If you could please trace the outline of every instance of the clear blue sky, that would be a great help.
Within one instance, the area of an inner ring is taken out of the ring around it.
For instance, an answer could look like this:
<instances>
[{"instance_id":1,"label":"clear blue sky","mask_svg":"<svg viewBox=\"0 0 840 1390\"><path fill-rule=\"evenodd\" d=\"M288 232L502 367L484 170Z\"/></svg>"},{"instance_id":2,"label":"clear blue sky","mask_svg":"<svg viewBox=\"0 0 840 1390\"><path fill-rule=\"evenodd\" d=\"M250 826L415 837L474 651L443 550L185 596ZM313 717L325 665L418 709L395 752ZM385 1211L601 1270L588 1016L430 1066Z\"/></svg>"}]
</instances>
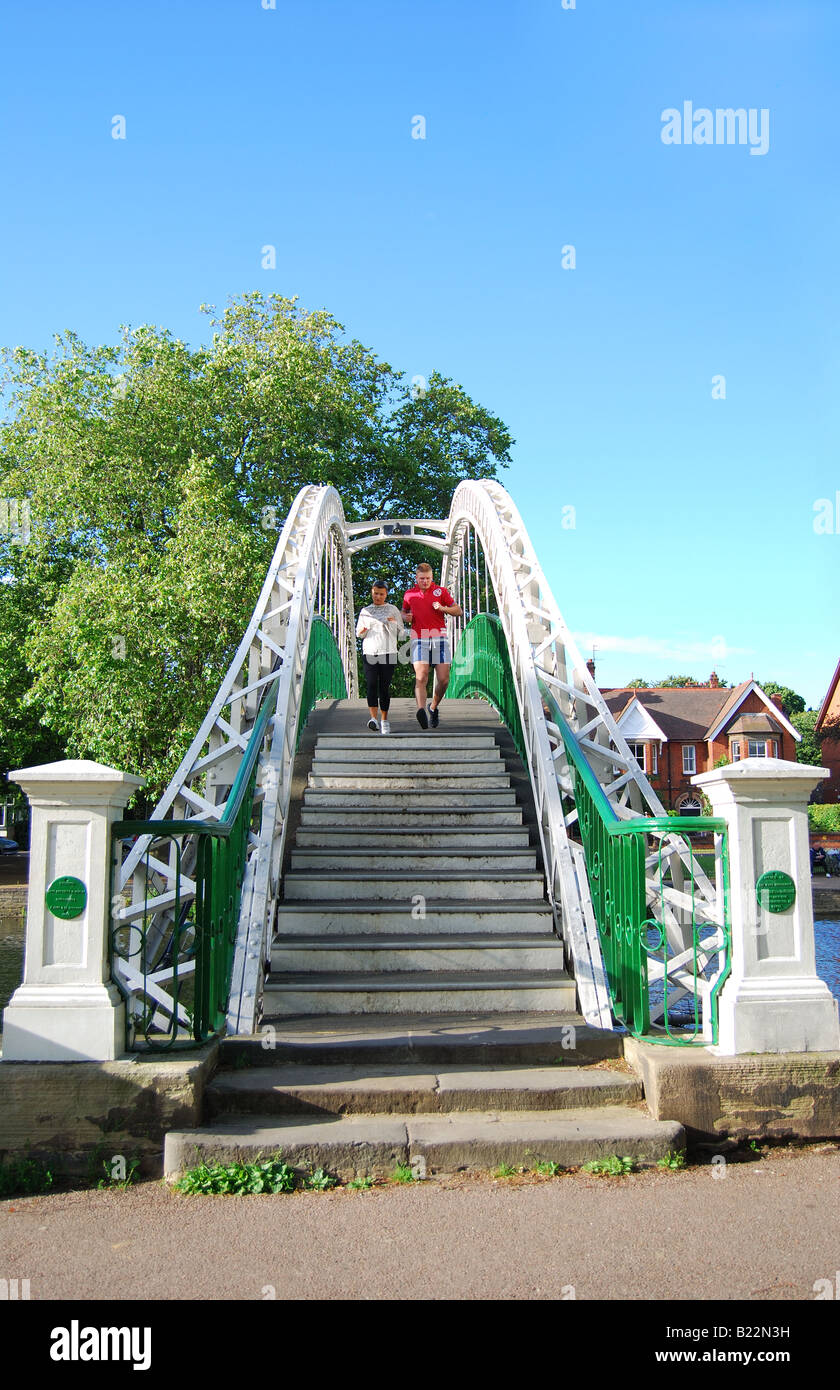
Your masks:
<instances>
[{"instance_id":1,"label":"clear blue sky","mask_svg":"<svg viewBox=\"0 0 840 1390\"><path fill-rule=\"evenodd\" d=\"M599 682L618 685L638 674L776 678L819 704L839 655L840 534L814 534L814 503L840 491L837 255L840 238L837 119L838 0L584 0L566 10L560 0L279 0L268 10L257 0L16 1L2 19L5 213L0 226L0 342L47 348L53 332L71 327L88 341L114 341L120 323L159 323L196 345L209 331L197 307L254 289L297 295L308 308L326 307L371 349L410 375L442 371L503 418L517 439L507 477L565 618L587 646L596 641ZM700 107L769 110L769 151L753 156L748 145L664 145L662 111ZM277 270L260 268L263 245L277 246ZM576 530L559 529L562 506L576 507ZM126 140L111 139L113 115L126 117ZM413 116L426 117L426 140L411 139ZM575 246L576 269L561 268L562 246ZM712 399L713 377L725 376L726 399Z\"/></svg>"}]
</instances>

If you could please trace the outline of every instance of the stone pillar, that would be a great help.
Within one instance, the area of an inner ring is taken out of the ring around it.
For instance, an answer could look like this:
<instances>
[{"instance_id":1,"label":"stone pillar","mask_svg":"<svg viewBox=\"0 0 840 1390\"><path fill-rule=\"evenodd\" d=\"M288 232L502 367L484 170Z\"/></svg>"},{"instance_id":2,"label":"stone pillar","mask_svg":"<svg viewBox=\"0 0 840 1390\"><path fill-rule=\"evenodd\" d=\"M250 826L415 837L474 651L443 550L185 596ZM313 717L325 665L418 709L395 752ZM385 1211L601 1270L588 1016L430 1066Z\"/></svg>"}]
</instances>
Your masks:
<instances>
[{"instance_id":1,"label":"stone pillar","mask_svg":"<svg viewBox=\"0 0 840 1390\"><path fill-rule=\"evenodd\" d=\"M777 759L749 758L732 765L714 769L690 779L709 796L713 814L727 821L730 877L731 973L719 994L719 1054L831 1051L839 1049L838 1006L827 985L816 976L807 811L808 797L827 770Z\"/></svg>"},{"instance_id":2,"label":"stone pillar","mask_svg":"<svg viewBox=\"0 0 840 1390\"><path fill-rule=\"evenodd\" d=\"M111 982L108 956L110 921L110 838L112 825L144 779L85 760L68 760L9 773L29 798L32 815L24 979L4 1012L3 1061L43 1061L113 1060L125 1052L124 1005L117 987Z\"/></svg>"}]
</instances>

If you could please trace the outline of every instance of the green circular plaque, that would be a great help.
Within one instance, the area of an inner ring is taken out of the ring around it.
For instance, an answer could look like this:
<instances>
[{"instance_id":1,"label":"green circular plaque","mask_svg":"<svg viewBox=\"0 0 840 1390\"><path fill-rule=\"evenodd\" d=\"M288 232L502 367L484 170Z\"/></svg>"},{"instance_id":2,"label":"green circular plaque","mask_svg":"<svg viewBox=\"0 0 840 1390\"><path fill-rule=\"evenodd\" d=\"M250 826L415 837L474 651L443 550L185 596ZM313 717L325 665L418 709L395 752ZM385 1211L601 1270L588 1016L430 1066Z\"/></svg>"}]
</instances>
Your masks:
<instances>
[{"instance_id":1,"label":"green circular plaque","mask_svg":"<svg viewBox=\"0 0 840 1390\"><path fill-rule=\"evenodd\" d=\"M47 889L45 897L47 907L54 916L66 920L76 918L84 912L87 901L87 892L85 884L75 876L65 875L55 879Z\"/></svg>"},{"instance_id":2,"label":"green circular plaque","mask_svg":"<svg viewBox=\"0 0 840 1390\"><path fill-rule=\"evenodd\" d=\"M796 896L796 884L789 874L782 871L767 871L757 880L756 893L760 906L773 913L780 913L789 909L794 903Z\"/></svg>"}]
</instances>

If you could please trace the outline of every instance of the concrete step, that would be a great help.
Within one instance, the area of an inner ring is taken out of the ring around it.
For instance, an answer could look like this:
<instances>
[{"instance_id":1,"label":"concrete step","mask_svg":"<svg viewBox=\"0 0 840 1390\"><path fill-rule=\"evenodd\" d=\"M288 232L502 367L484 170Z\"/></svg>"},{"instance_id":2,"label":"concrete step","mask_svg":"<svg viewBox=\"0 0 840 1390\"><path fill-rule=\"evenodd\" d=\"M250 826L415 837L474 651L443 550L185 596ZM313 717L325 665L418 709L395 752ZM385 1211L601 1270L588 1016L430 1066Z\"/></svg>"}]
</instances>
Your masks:
<instances>
[{"instance_id":1,"label":"concrete step","mask_svg":"<svg viewBox=\"0 0 840 1390\"><path fill-rule=\"evenodd\" d=\"M369 837L368 846L364 848L309 849L296 847L291 854L291 870L343 871L363 877L371 869L400 871L404 869L445 867L448 872L497 871L507 870L536 872L536 855L534 849L455 850L448 838L436 848L420 850L415 847L402 849L376 843L376 837Z\"/></svg>"},{"instance_id":2,"label":"concrete step","mask_svg":"<svg viewBox=\"0 0 840 1390\"><path fill-rule=\"evenodd\" d=\"M219 1060L224 1068L270 1066L287 1061L310 1066L358 1065L378 1071L398 1063L413 1071L441 1066L460 1069L487 1066L502 1069L520 1065L582 1066L623 1057L623 1038L618 1032L593 1028L574 1010L551 1015L516 1011L442 1015L426 1015L412 1012L401 1015L340 1016L334 1015L287 1019L265 1017L259 1034L221 1039Z\"/></svg>"},{"instance_id":3,"label":"concrete step","mask_svg":"<svg viewBox=\"0 0 840 1390\"><path fill-rule=\"evenodd\" d=\"M396 765L391 769L384 768L380 771L372 767L362 772L355 771L348 765L337 765L331 770L313 771L309 774L308 787L314 790L322 789L347 790L406 790L415 795L454 790L469 791L503 790L510 787L509 774L494 772L488 768L487 772L471 767L469 775L456 772L447 774L436 772L432 763L427 770L407 765Z\"/></svg>"},{"instance_id":4,"label":"concrete step","mask_svg":"<svg viewBox=\"0 0 840 1390\"><path fill-rule=\"evenodd\" d=\"M295 840L297 850L363 849L369 853L373 850L387 852L411 850L413 854L441 851L418 851L418 843L422 843L415 821L414 829L402 829L389 826L356 829L350 826L338 828L301 826L297 829ZM498 827L490 831L453 828L446 831L445 848L447 854L475 851L508 852L529 847L529 833L527 828Z\"/></svg>"},{"instance_id":5,"label":"concrete step","mask_svg":"<svg viewBox=\"0 0 840 1390\"><path fill-rule=\"evenodd\" d=\"M418 972L491 970L512 971L563 970L563 945L557 937L521 934L507 937L472 936L468 937L417 935L374 937L368 934L337 939L329 937L294 937L275 942L271 954L271 974L278 972L325 972L384 973L396 971Z\"/></svg>"},{"instance_id":6,"label":"concrete step","mask_svg":"<svg viewBox=\"0 0 840 1390\"><path fill-rule=\"evenodd\" d=\"M520 901L544 899L544 880L540 873L483 871L469 874L441 872L409 865L404 873L383 872L332 872L327 875L318 871L290 871L285 874L283 884L285 902L307 900L347 902L362 899L369 901L391 900L415 905L417 897L446 901L463 901L516 899Z\"/></svg>"},{"instance_id":7,"label":"concrete step","mask_svg":"<svg viewBox=\"0 0 840 1390\"><path fill-rule=\"evenodd\" d=\"M532 1167L540 1159L572 1168L592 1159L629 1155L647 1165L686 1146L684 1128L675 1121L656 1121L629 1106L606 1106L589 1110L465 1112L442 1115L393 1115L321 1117L254 1115L222 1119L199 1129L168 1132L165 1143L164 1172L168 1179L201 1162L247 1161L278 1152L294 1167L306 1170L322 1167L343 1180L365 1175L386 1178L398 1163L411 1164L419 1176L469 1169L490 1169L502 1163Z\"/></svg>"},{"instance_id":8,"label":"concrete step","mask_svg":"<svg viewBox=\"0 0 840 1390\"><path fill-rule=\"evenodd\" d=\"M473 788L467 801L462 790L446 789L417 789L413 787L388 790L370 787L361 798L355 781L352 788L307 788L304 794L303 809L331 809L337 822L346 818L341 814L349 808L355 811L403 811L412 814L416 822L417 813L434 814L447 809L465 813L465 800L470 814L516 808L515 792L511 789L487 788Z\"/></svg>"},{"instance_id":9,"label":"concrete step","mask_svg":"<svg viewBox=\"0 0 840 1390\"><path fill-rule=\"evenodd\" d=\"M272 974L264 989L264 1012L281 1017L308 1014L398 1013L415 1012L427 1013L531 1011L568 1011L576 1007L575 983L562 971L480 971L396 972L375 976L359 972Z\"/></svg>"},{"instance_id":10,"label":"concrete step","mask_svg":"<svg viewBox=\"0 0 840 1390\"><path fill-rule=\"evenodd\" d=\"M323 747L320 740L316 745L313 762L314 767L324 764L340 764L355 767L404 765L421 770L431 759L436 767L498 767L502 765L500 750L494 746L486 748L452 747L441 748L436 740L430 753L430 742L417 749L407 748L404 741L392 742L388 736L377 739L370 734L367 741L360 740L358 746L350 748Z\"/></svg>"},{"instance_id":11,"label":"concrete step","mask_svg":"<svg viewBox=\"0 0 840 1390\"><path fill-rule=\"evenodd\" d=\"M399 1064L372 1069L357 1065L311 1066L287 1064L218 1073L205 1090L205 1119L235 1114L383 1114L454 1113L466 1111L551 1111L640 1103L643 1089L639 1079L608 1068L563 1066L496 1068L492 1067L448 1068L414 1072Z\"/></svg>"},{"instance_id":12,"label":"concrete step","mask_svg":"<svg viewBox=\"0 0 840 1390\"><path fill-rule=\"evenodd\" d=\"M435 898L426 898L423 918L411 915L421 907L408 901L402 904L368 900L352 902L327 901L280 903L277 908L275 930L279 936L302 935L416 934L419 920L430 934L553 933L553 917L549 905L536 899L473 903L443 902Z\"/></svg>"},{"instance_id":13,"label":"concrete step","mask_svg":"<svg viewBox=\"0 0 840 1390\"><path fill-rule=\"evenodd\" d=\"M417 839L417 812L411 809L412 803L404 803L404 809L394 806L382 808L380 801L372 809L367 798L360 805L360 798L356 797L352 815L345 815L346 807L335 807L328 801L312 799L329 795L310 793L301 806L301 826L309 828L320 827L338 831L347 826L349 833L379 827L383 830L412 830L415 843ZM498 827L520 827L522 823L522 809L516 805L512 795L506 805L473 810L452 807L438 808L434 811L435 827L440 830L491 831Z\"/></svg>"},{"instance_id":14,"label":"concrete step","mask_svg":"<svg viewBox=\"0 0 840 1390\"><path fill-rule=\"evenodd\" d=\"M499 749L492 735L460 735L444 734L439 731L418 732L412 735L395 733L385 736L375 736L372 731L364 729L357 735L319 735L315 745L316 755L323 751L365 755L372 749L383 749L387 756L412 755L417 751L428 752L430 745L429 732L434 734L434 757L471 756L480 753L498 754Z\"/></svg>"}]
</instances>

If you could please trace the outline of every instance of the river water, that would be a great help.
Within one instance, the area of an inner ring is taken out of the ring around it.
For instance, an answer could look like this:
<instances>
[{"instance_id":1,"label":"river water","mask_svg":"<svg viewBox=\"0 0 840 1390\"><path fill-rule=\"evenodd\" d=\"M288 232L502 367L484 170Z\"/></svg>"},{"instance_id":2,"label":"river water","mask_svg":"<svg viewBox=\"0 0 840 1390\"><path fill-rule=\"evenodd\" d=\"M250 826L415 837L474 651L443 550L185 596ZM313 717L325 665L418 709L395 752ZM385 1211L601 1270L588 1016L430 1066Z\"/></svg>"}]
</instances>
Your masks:
<instances>
[{"instance_id":1,"label":"river water","mask_svg":"<svg viewBox=\"0 0 840 1390\"><path fill-rule=\"evenodd\" d=\"M22 978L24 918L22 914L12 917L0 918L0 1011L5 1007ZM840 1000L840 920L817 918L815 923L816 956L817 972L827 983L836 997ZM0 1031L2 1031L2 1016L0 1012Z\"/></svg>"}]
</instances>

